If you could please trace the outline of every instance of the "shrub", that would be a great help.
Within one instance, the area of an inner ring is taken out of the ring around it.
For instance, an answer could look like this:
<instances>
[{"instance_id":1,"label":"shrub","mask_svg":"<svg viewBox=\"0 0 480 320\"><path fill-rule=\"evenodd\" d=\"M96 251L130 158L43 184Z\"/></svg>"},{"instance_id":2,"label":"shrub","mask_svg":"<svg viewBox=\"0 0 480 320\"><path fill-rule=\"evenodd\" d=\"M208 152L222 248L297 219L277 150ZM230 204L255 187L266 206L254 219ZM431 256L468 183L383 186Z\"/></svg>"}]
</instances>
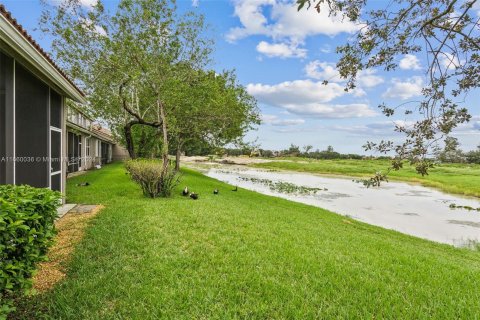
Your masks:
<instances>
[{"instance_id":1,"label":"shrub","mask_svg":"<svg viewBox=\"0 0 480 320\"><path fill-rule=\"evenodd\" d=\"M179 180L178 172L174 170L170 165L162 175L163 167L163 162L158 160L150 159L137 159L135 160L130 160L125 163L126 170L128 171L133 181L134 181L140 185L145 196L153 198L159 197L169 197L171 194L174 187L178 184Z\"/></svg>"},{"instance_id":2,"label":"shrub","mask_svg":"<svg viewBox=\"0 0 480 320\"><path fill-rule=\"evenodd\" d=\"M60 204L60 193L46 189L40 189L26 186L0 185L0 319L5 317L8 312L13 310L12 300L14 296L26 293L31 289L31 278L38 262L46 260L46 254L53 241L55 234L54 222L57 216L57 208Z\"/></svg>"}]
</instances>

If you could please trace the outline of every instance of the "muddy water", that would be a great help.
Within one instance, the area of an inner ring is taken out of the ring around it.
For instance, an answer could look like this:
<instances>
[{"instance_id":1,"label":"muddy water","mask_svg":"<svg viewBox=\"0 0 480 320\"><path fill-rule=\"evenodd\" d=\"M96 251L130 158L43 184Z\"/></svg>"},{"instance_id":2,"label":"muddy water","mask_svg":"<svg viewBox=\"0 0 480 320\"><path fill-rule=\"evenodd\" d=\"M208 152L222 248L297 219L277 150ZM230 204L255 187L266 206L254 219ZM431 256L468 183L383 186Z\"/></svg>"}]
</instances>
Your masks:
<instances>
[{"instance_id":1,"label":"muddy water","mask_svg":"<svg viewBox=\"0 0 480 320\"><path fill-rule=\"evenodd\" d=\"M272 171L225 165L220 167L203 168L203 172L208 176L242 188L295 201L320 207L371 224L394 230L411 235L439 242L461 246L476 241L480 242L480 212L463 209L452 209L448 206L452 203L476 208L480 206L480 201L476 199L460 197L417 185L395 182L384 183L380 188L368 188L347 178L336 178L311 174ZM279 192L257 179L266 179L274 182L288 182L296 185L322 189L316 193L304 194Z\"/></svg>"}]
</instances>

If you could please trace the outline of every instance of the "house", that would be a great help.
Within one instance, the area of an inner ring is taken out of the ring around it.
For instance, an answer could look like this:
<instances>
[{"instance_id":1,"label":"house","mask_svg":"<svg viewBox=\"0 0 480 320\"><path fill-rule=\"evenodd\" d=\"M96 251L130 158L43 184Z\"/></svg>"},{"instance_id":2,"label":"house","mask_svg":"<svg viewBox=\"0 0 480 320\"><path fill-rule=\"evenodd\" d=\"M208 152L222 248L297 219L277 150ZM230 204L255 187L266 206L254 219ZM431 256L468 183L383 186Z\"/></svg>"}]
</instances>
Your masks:
<instances>
[{"instance_id":1,"label":"house","mask_svg":"<svg viewBox=\"0 0 480 320\"><path fill-rule=\"evenodd\" d=\"M65 102L66 98L82 103L86 103L85 96L81 91L12 17L4 6L0 4L0 184L26 184L36 187L45 187L64 192L67 166L65 161L67 146L67 136Z\"/></svg>"},{"instance_id":2,"label":"house","mask_svg":"<svg viewBox=\"0 0 480 320\"><path fill-rule=\"evenodd\" d=\"M67 154L68 158L67 169L68 174L91 169L114 161L124 160L128 158L128 153L124 147L116 143L111 132L107 129L103 128L100 124L94 122L94 120L83 112L71 105L67 106L67 117L66 121L67 131Z\"/></svg>"},{"instance_id":3,"label":"house","mask_svg":"<svg viewBox=\"0 0 480 320\"><path fill-rule=\"evenodd\" d=\"M74 107L68 105L67 112L67 152L68 158L67 173L71 173L86 170L112 162L112 150L114 143L111 133L94 122L93 119Z\"/></svg>"},{"instance_id":4,"label":"house","mask_svg":"<svg viewBox=\"0 0 480 320\"><path fill-rule=\"evenodd\" d=\"M90 168L98 164L104 164L112 161L113 147L114 143L111 134L106 130L93 123L92 119L69 109L66 104L66 98L81 104L86 103L85 95L67 76L0 3L0 184L25 184L37 187L45 187L64 192L67 173ZM85 154L88 158L82 158Z\"/></svg>"}]
</instances>

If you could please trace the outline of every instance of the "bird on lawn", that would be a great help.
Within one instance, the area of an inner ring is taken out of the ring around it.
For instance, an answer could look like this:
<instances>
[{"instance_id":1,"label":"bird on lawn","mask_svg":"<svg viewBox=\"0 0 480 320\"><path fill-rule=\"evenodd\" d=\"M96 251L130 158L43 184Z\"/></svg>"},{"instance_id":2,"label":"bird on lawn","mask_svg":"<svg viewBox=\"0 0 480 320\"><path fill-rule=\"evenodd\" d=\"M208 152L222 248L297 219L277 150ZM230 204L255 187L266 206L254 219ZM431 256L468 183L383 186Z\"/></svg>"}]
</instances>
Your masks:
<instances>
[{"instance_id":1,"label":"bird on lawn","mask_svg":"<svg viewBox=\"0 0 480 320\"><path fill-rule=\"evenodd\" d=\"M236 185L235 188L231 191L236 191L234 192L238 191L238 187Z\"/></svg>"},{"instance_id":2,"label":"bird on lawn","mask_svg":"<svg viewBox=\"0 0 480 320\"><path fill-rule=\"evenodd\" d=\"M218 195L219 193L218 189L214 189L213 193L214 195Z\"/></svg>"},{"instance_id":3,"label":"bird on lawn","mask_svg":"<svg viewBox=\"0 0 480 320\"><path fill-rule=\"evenodd\" d=\"M186 186L182 192L183 197L184 196L188 196L189 194L188 187Z\"/></svg>"},{"instance_id":4,"label":"bird on lawn","mask_svg":"<svg viewBox=\"0 0 480 320\"><path fill-rule=\"evenodd\" d=\"M198 198L198 194L193 192L191 193L190 194L190 198L194 199L192 200L197 200Z\"/></svg>"},{"instance_id":5,"label":"bird on lawn","mask_svg":"<svg viewBox=\"0 0 480 320\"><path fill-rule=\"evenodd\" d=\"M76 185L78 186L88 186L91 184L88 182L83 182L85 183L80 183Z\"/></svg>"}]
</instances>

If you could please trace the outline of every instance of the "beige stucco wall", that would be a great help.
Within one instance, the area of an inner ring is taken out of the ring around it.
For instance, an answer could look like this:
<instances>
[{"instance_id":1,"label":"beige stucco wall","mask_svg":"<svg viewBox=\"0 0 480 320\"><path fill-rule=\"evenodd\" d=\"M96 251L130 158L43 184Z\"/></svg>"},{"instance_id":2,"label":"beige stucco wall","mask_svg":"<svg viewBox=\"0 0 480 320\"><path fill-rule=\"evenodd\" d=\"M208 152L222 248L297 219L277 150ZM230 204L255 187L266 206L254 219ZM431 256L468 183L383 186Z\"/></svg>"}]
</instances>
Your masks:
<instances>
[{"instance_id":1,"label":"beige stucco wall","mask_svg":"<svg viewBox=\"0 0 480 320\"><path fill-rule=\"evenodd\" d=\"M122 161L130 159L128 152L126 148L118 144L116 144L113 146L112 153L112 160L115 161Z\"/></svg>"}]
</instances>

